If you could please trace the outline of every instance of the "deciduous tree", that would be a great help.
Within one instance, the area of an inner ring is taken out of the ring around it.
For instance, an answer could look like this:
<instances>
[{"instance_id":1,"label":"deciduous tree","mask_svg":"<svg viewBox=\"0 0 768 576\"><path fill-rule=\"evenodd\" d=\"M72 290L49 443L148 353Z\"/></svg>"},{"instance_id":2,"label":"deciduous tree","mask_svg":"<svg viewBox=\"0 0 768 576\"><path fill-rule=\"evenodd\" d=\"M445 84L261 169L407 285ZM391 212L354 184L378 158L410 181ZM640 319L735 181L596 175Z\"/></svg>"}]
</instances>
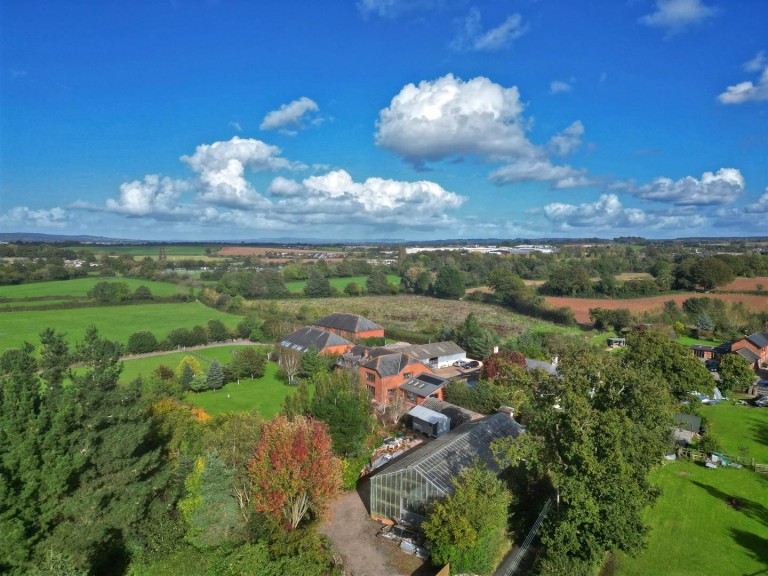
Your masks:
<instances>
[{"instance_id":1,"label":"deciduous tree","mask_svg":"<svg viewBox=\"0 0 768 576\"><path fill-rule=\"evenodd\" d=\"M747 390L755 381L756 376L754 371L749 364L747 360L736 354L726 354L721 358L718 370L720 377L719 388L723 394L727 395L734 390Z\"/></svg>"},{"instance_id":2,"label":"deciduous tree","mask_svg":"<svg viewBox=\"0 0 768 576\"><path fill-rule=\"evenodd\" d=\"M255 509L294 529L309 515L316 517L322 516L329 500L338 490L341 482L341 462L333 453L331 440L326 423L298 416L291 421L279 414L272 421L265 424L248 468L253 484L252 502Z\"/></svg>"}]
</instances>

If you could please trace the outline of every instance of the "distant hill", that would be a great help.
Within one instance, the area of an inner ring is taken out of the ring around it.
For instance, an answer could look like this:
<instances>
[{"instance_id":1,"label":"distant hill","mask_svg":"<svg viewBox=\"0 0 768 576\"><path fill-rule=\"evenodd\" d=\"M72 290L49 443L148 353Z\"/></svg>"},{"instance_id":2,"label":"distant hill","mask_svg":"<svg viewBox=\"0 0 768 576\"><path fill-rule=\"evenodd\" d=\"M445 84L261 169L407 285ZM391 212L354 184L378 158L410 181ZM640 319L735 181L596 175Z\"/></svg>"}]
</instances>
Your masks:
<instances>
[{"instance_id":1,"label":"distant hill","mask_svg":"<svg viewBox=\"0 0 768 576\"><path fill-rule=\"evenodd\" d=\"M42 242L46 243L63 242L102 243L114 243L125 244L138 242L134 240L120 239L99 236L79 235L64 235L22 232L13 232L9 233L0 233L0 242L8 243L19 242Z\"/></svg>"}]
</instances>

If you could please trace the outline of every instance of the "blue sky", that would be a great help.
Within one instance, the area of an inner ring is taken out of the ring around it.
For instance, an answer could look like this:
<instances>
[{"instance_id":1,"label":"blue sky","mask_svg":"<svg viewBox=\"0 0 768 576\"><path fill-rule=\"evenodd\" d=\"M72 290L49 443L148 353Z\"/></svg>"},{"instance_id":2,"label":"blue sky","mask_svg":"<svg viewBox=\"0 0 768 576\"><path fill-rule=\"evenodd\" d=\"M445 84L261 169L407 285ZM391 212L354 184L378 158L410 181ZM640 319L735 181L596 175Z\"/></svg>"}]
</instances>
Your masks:
<instances>
[{"instance_id":1,"label":"blue sky","mask_svg":"<svg viewBox=\"0 0 768 576\"><path fill-rule=\"evenodd\" d=\"M474 238L747 236L768 234L768 3L763 0L608 0L588 1L520 0L476 2L458 0L258 1L210 0L68 1L8 0L0 4L0 231L98 235L151 240L235 240L285 237L340 240Z\"/></svg>"}]
</instances>

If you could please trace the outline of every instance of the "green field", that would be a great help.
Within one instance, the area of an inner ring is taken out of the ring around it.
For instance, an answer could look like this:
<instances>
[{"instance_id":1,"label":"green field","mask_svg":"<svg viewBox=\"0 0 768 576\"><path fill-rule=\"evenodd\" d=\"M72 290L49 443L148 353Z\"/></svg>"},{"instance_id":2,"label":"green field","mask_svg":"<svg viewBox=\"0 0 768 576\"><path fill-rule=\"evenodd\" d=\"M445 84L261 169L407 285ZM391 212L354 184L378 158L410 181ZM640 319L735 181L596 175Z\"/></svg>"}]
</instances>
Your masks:
<instances>
[{"instance_id":1,"label":"green field","mask_svg":"<svg viewBox=\"0 0 768 576\"><path fill-rule=\"evenodd\" d=\"M203 409L210 414L214 415L229 412L256 411L265 419L270 419L279 412L286 396L295 393L296 387L288 386L277 378L277 365L272 362L268 362L265 376L259 379L241 379L239 383L229 383L219 390L196 393L188 393L185 397L186 401Z\"/></svg>"},{"instance_id":2,"label":"green field","mask_svg":"<svg viewBox=\"0 0 768 576\"><path fill-rule=\"evenodd\" d=\"M335 278L330 278L329 282L331 286L341 291L350 283L357 283L361 288L365 288L366 284L367 276L355 276L357 277ZM291 292L296 293L301 292L306 284L306 281L294 281L290 282L286 282L286 288ZM400 276L393 274L388 274L387 277L389 283L393 283L399 285L400 281Z\"/></svg>"},{"instance_id":3,"label":"green field","mask_svg":"<svg viewBox=\"0 0 768 576\"><path fill-rule=\"evenodd\" d=\"M98 246L69 246L68 248L76 251L85 250L97 254L102 254L118 256L126 254L130 254L135 258L151 257L156 260L159 254L160 245L153 245L120 245ZM206 248L210 248L210 252L214 252L220 249L221 245L163 245L167 257L194 258L200 257L204 259L206 256Z\"/></svg>"},{"instance_id":4,"label":"green field","mask_svg":"<svg viewBox=\"0 0 768 576\"><path fill-rule=\"evenodd\" d=\"M725 402L715 405L701 405L701 414L706 417L712 425L711 433L721 442L723 452L730 455L752 457L758 463L768 464L768 409L749 406L735 405Z\"/></svg>"},{"instance_id":5,"label":"green field","mask_svg":"<svg viewBox=\"0 0 768 576\"><path fill-rule=\"evenodd\" d=\"M165 338L168 332L179 327L205 326L210 319L219 319L228 327L233 328L241 321L241 317L225 313L209 308L198 302L187 303L132 305L105 307L94 307L40 311L29 311L7 312L0 314L0 352L6 349L17 347L26 341L39 346L39 334L43 329L50 327L67 333L67 341L71 343L81 340L88 326L95 325L99 330L102 336L125 343L133 332L145 330L154 332L159 339Z\"/></svg>"},{"instance_id":6,"label":"green field","mask_svg":"<svg viewBox=\"0 0 768 576\"><path fill-rule=\"evenodd\" d=\"M154 296L171 296L179 292L179 287L172 283L130 278L114 278L88 277L69 280L34 283L6 286L0 286L0 298L7 299L16 299L42 297L86 297L88 291L92 289L98 282L123 282L133 291L140 286L146 286Z\"/></svg>"},{"instance_id":7,"label":"green field","mask_svg":"<svg viewBox=\"0 0 768 576\"><path fill-rule=\"evenodd\" d=\"M623 554L618 557L616 574L623 576L732 576L765 574L768 563L768 481L764 476L745 469L724 469L710 470L697 463L682 461L668 464L654 474L654 479L664 492L648 516L651 530L647 549L634 559Z\"/></svg>"},{"instance_id":8,"label":"green field","mask_svg":"<svg viewBox=\"0 0 768 576\"><path fill-rule=\"evenodd\" d=\"M620 576L709 576L765 574L768 563L768 476L746 469L722 468L711 470L698 463L683 460L668 464L654 473L653 480L664 490L656 505L646 514L651 529L647 549L633 559L621 553L617 559L617 568L614 573ZM768 461L768 409L722 403L714 406L702 406L702 412L712 424L712 431L721 442L725 453L734 455L749 454L759 463Z\"/></svg>"}]
</instances>

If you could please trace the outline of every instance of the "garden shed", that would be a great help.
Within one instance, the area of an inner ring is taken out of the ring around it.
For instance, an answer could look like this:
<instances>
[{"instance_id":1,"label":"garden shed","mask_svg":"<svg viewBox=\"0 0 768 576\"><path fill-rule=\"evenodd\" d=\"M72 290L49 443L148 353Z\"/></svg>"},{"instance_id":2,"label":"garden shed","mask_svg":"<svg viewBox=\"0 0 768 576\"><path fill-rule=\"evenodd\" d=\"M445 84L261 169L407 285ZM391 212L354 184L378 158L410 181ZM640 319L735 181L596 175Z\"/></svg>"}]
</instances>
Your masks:
<instances>
[{"instance_id":1,"label":"garden shed","mask_svg":"<svg viewBox=\"0 0 768 576\"><path fill-rule=\"evenodd\" d=\"M454 487L452 480L462 470L477 460L496 472L500 471L489 447L494 440L511 436L516 437L524 431L515 420L504 414L498 413L478 420L465 423L447 434L388 463L372 476L370 482L370 512L372 518L387 523L403 522L418 527L425 518L428 505L433 501L453 493Z\"/></svg>"},{"instance_id":2,"label":"garden shed","mask_svg":"<svg viewBox=\"0 0 768 576\"><path fill-rule=\"evenodd\" d=\"M416 431L431 437L439 437L446 433L450 430L450 418L440 413L421 406L417 405L408 412L411 428Z\"/></svg>"}]
</instances>

